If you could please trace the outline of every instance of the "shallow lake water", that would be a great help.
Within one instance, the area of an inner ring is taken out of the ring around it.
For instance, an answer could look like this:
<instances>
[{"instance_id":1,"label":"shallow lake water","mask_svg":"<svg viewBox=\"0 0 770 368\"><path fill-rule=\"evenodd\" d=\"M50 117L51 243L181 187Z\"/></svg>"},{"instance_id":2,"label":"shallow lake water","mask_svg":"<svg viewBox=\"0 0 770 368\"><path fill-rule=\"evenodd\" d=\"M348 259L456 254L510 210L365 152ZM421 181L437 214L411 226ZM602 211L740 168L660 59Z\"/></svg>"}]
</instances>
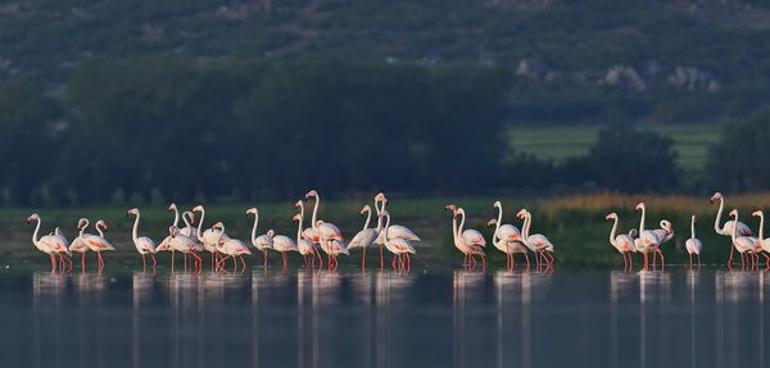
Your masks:
<instances>
[{"instance_id":1,"label":"shallow lake water","mask_svg":"<svg viewBox=\"0 0 770 368\"><path fill-rule=\"evenodd\" d=\"M410 275L374 270L364 273L350 268L333 273L293 270L286 273L255 268L241 275L173 273L136 273L52 275L46 272L0 272L0 346L4 366L47 367L246 367L269 366L292 367L545 367L566 366L687 367L768 366L764 350L769 344L765 301L770 275L760 272L727 272L707 267L695 272L674 268L661 271L630 272L602 270L535 272L489 270L483 273L454 270L413 270Z\"/></svg>"}]
</instances>

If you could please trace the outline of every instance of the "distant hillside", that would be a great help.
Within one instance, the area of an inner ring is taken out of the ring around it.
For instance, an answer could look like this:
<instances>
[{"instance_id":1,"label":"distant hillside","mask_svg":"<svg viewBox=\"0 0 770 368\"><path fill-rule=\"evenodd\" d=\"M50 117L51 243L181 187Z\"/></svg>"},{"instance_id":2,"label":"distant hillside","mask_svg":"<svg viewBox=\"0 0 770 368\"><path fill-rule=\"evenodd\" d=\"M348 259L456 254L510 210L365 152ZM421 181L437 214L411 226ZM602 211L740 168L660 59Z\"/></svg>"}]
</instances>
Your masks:
<instances>
[{"instance_id":1,"label":"distant hillside","mask_svg":"<svg viewBox=\"0 0 770 368\"><path fill-rule=\"evenodd\" d=\"M138 0L130 1L37 0L31 1L7 1L0 5L0 79L30 79L50 86L52 92L70 77L70 71L85 60L96 57L123 58L166 53L195 59L248 58L275 60L315 58L394 63L416 63L427 67L448 63L460 63L505 69L516 76L511 101L514 121L585 121L626 119L664 121L719 120L747 114L763 107L770 92L770 48L764 46L770 38L770 5L757 1L710 0L692 1L635 0L623 1L593 0L283 0L227 1L201 0Z\"/></svg>"}]
</instances>

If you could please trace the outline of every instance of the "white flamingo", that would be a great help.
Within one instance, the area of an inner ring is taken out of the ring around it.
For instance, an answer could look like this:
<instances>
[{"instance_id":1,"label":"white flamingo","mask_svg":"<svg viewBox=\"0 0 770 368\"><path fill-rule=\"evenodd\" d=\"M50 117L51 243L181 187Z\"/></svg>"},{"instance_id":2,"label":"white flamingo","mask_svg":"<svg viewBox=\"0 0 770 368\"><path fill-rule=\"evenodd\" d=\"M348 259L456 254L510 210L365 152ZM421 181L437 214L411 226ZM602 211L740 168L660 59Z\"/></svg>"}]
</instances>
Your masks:
<instances>
[{"instance_id":1,"label":"white flamingo","mask_svg":"<svg viewBox=\"0 0 770 368\"><path fill-rule=\"evenodd\" d=\"M98 272L101 273L105 267L105 263L101 253L104 251L115 251L114 246L105 238L104 232L109 228L104 220L98 220L95 225L95 227L99 235L88 234L84 234L85 241L88 245L89 249L97 254L97 261Z\"/></svg>"},{"instance_id":2,"label":"white flamingo","mask_svg":"<svg viewBox=\"0 0 770 368\"><path fill-rule=\"evenodd\" d=\"M261 235L257 237L256 232L258 227L259 219L259 213L257 208L252 207L247 210L246 213L248 216L249 214L254 215L254 222L251 233L251 242L254 247L263 254L263 265L266 267L268 264L268 250L272 249L274 232L272 229L269 229L266 234Z\"/></svg>"},{"instance_id":3,"label":"white flamingo","mask_svg":"<svg viewBox=\"0 0 770 368\"><path fill-rule=\"evenodd\" d=\"M745 262L745 257L748 253L748 255L753 258L753 254L755 254L755 248L758 242L757 238L750 236L738 236L738 227L734 226L732 230L732 235L731 237L733 245L738 252L740 253L741 257L741 266L743 269ZM738 213L737 209L733 209L728 215L728 216L733 218L736 223L738 222Z\"/></svg>"},{"instance_id":4,"label":"white flamingo","mask_svg":"<svg viewBox=\"0 0 770 368\"><path fill-rule=\"evenodd\" d=\"M693 255L696 255L698 259L698 268L701 264L700 254L702 249L702 242L696 238L696 232L695 228L696 222L696 216L692 214L691 219L691 237L687 240L685 244L685 248L688 253L689 257L689 264L691 268L693 264ZM760 228L760 234L763 232Z\"/></svg>"},{"instance_id":5,"label":"white flamingo","mask_svg":"<svg viewBox=\"0 0 770 368\"><path fill-rule=\"evenodd\" d=\"M320 204L320 197L317 191L312 190L305 194L305 199L308 200L313 197L315 201L313 212L311 218L311 225L318 233L320 239L321 249L325 251L329 257L329 262L333 262L335 265L329 265L329 269L336 268L337 264L336 256L340 254L349 254L349 253L344 245L342 233L336 225L317 219L317 214ZM343 246L343 250L339 248Z\"/></svg>"},{"instance_id":6,"label":"white flamingo","mask_svg":"<svg viewBox=\"0 0 770 368\"><path fill-rule=\"evenodd\" d=\"M720 222L724 207L724 198L721 192L715 192L710 199L711 204L719 200L719 205L714 224L714 229L717 234L730 237L732 236L733 230L737 223L737 236L752 236L753 234L750 228L744 222L737 222L730 220L726 221L723 225L720 226ZM732 245L727 262L730 266L732 263L735 249Z\"/></svg>"},{"instance_id":7,"label":"white flamingo","mask_svg":"<svg viewBox=\"0 0 770 368\"><path fill-rule=\"evenodd\" d=\"M524 255L528 269L530 264L527 253L527 249L523 242L520 241L520 233L517 240L511 240L510 233L507 233L506 238L500 238L500 226L497 219L492 219L486 224L489 226L496 226L493 235L492 242L495 247L506 255L507 261L507 268L512 271L515 266L515 254L519 253ZM506 232L502 233L506 235Z\"/></svg>"},{"instance_id":8,"label":"white flamingo","mask_svg":"<svg viewBox=\"0 0 770 368\"><path fill-rule=\"evenodd\" d=\"M517 214L517 218L524 220L521 237L523 242L527 247L541 256L547 264L551 265L554 261L554 257L548 253L554 253L554 246L546 236L542 234L530 234L532 219L531 213L525 209L521 209Z\"/></svg>"},{"instance_id":9,"label":"white flamingo","mask_svg":"<svg viewBox=\"0 0 770 368\"><path fill-rule=\"evenodd\" d=\"M500 201L496 201L492 204L494 208L497 208L498 212L498 216L496 222L495 221L496 226L495 235L501 239L505 241L515 241L521 239L521 234L520 230L513 225L509 224L502 224L503 210L502 205Z\"/></svg>"},{"instance_id":10,"label":"white flamingo","mask_svg":"<svg viewBox=\"0 0 770 368\"><path fill-rule=\"evenodd\" d=\"M274 235L272 241L273 239L272 249L280 253L282 258L282 269L286 269L288 265L288 252L298 252L299 250L296 242L292 239L286 236L282 235Z\"/></svg>"},{"instance_id":11,"label":"white flamingo","mask_svg":"<svg viewBox=\"0 0 770 368\"><path fill-rule=\"evenodd\" d=\"M316 229L312 227L312 222L310 227L303 229L302 233L302 237L307 240L316 245L320 244L320 235ZM304 220L305 211L304 207L304 203L301 199L294 203L296 208L300 211L300 217Z\"/></svg>"},{"instance_id":12,"label":"white flamingo","mask_svg":"<svg viewBox=\"0 0 770 368\"><path fill-rule=\"evenodd\" d=\"M84 234L85 230L89 225L89 220L86 218L80 218L78 221L77 227L79 234L72 242L69 248L72 253L81 253L81 272L85 272L86 268L85 265L86 257L86 253L89 249L88 245L85 241Z\"/></svg>"},{"instance_id":13,"label":"white flamingo","mask_svg":"<svg viewBox=\"0 0 770 368\"><path fill-rule=\"evenodd\" d=\"M487 242L479 231L472 229L464 229L466 218L465 210L449 203L445 208L453 213L452 225L453 239L455 247L465 255L464 264L465 267L475 267L475 262L474 255L481 256L483 268L486 268L486 257L484 251ZM462 219L458 227L457 218L462 215Z\"/></svg>"},{"instance_id":14,"label":"white flamingo","mask_svg":"<svg viewBox=\"0 0 770 368\"><path fill-rule=\"evenodd\" d=\"M760 219L759 232L758 230L759 236L755 247L757 251L762 253L765 257L766 261L766 269L770 269L770 238L764 238L764 214L762 210L758 210L754 212L753 211L752 216L759 217Z\"/></svg>"},{"instance_id":15,"label":"white flamingo","mask_svg":"<svg viewBox=\"0 0 770 368\"><path fill-rule=\"evenodd\" d=\"M378 218L386 217L386 222L383 233L384 233L385 248L394 254L392 265L395 270L397 267L397 261L400 265L400 268L408 272L411 268L411 255L417 253L408 241L402 238L390 238L388 230L391 220L389 212L383 209ZM405 256L406 260L403 260Z\"/></svg>"},{"instance_id":16,"label":"white flamingo","mask_svg":"<svg viewBox=\"0 0 770 368\"><path fill-rule=\"evenodd\" d=\"M605 220L614 220L614 222L609 237L610 244L624 257L624 269L627 271L633 268L631 253L636 251L634 240L632 237L626 234L617 234L617 229L619 222L619 217L617 213L613 212L605 216Z\"/></svg>"},{"instance_id":17,"label":"white flamingo","mask_svg":"<svg viewBox=\"0 0 770 368\"><path fill-rule=\"evenodd\" d=\"M138 231L141 214L139 208L131 208L127 213L131 216L135 216L135 218L132 230L132 237L136 250L141 256L144 270L147 266L145 258L149 255L153 263L153 270L157 265L157 261L155 257L155 244L153 240L148 237L138 235Z\"/></svg>"},{"instance_id":18,"label":"white flamingo","mask_svg":"<svg viewBox=\"0 0 770 368\"><path fill-rule=\"evenodd\" d=\"M656 261L656 257L659 255L661 259L661 263L662 267L665 267L665 261L664 256L660 248L662 245L672 239L674 235L673 224L669 221L664 219L659 222L660 228L652 230L658 237L660 241L660 245L654 248L653 253L653 267Z\"/></svg>"},{"instance_id":19,"label":"white flamingo","mask_svg":"<svg viewBox=\"0 0 770 368\"><path fill-rule=\"evenodd\" d=\"M56 256L61 257L62 250L67 248L68 243L62 234L51 234L38 237L41 226L41 218L36 212L27 217L27 222L29 223L38 222L32 236L32 241L36 248L49 256L51 263L51 272L56 272L57 266Z\"/></svg>"},{"instance_id":20,"label":"white flamingo","mask_svg":"<svg viewBox=\"0 0 770 368\"><path fill-rule=\"evenodd\" d=\"M244 258L245 255L251 255L251 252L246 244L241 240L233 238L229 238L225 241L223 236L218 243L218 251L226 256L218 261L220 265L219 268L223 268L228 258L233 258L234 272L238 269L237 264L237 260L240 259L244 271L246 266ZM212 228L217 233L223 235L225 234L225 225L221 222L217 222Z\"/></svg>"},{"instance_id":21,"label":"white flamingo","mask_svg":"<svg viewBox=\"0 0 770 368\"><path fill-rule=\"evenodd\" d=\"M293 221L298 222L297 239L298 252L302 255L306 266L314 267L315 259L317 256L320 261L320 255L318 252L318 250L312 241L302 238L303 228L303 217L300 212L293 217ZM308 261L308 256L311 257L311 262Z\"/></svg>"},{"instance_id":22,"label":"white flamingo","mask_svg":"<svg viewBox=\"0 0 770 368\"><path fill-rule=\"evenodd\" d=\"M196 246L195 241L192 237L181 234L181 230L174 226L169 226L169 236L171 237L170 246L173 251L179 252L186 256L189 255L194 258L194 272L201 272L202 259L194 252ZM185 262L185 271L187 271L187 262ZM174 265L172 261L172 273L174 270Z\"/></svg>"},{"instance_id":23,"label":"white flamingo","mask_svg":"<svg viewBox=\"0 0 770 368\"><path fill-rule=\"evenodd\" d=\"M638 235L639 233L639 238L635 239L635 244L638 251L643 253L644 267L645 271L649 266L648 253L654 250L661 245L661 240L657 234L657 233L651 230L645 230L644 225L645 225L646 207L644 203L640 201L635 208L636 210L641 211L641 215Z\"/></svg>"},{"instance_id":24,"label":"white flamingo","mask_svg":"<svg viewBox=\"0 0 770 368\"><path fill-rule=\"evenodd\" d=\"M391 224L388 235L389 238L400 238L412 242L421 241L420 237L415 234L412 230L405 226L397 224ZM388 200L384 193L381 192L374 196L374 203L376 212L379 219L383 211L385 211ZM383 250L384 244L384 233L380 232L375 242L380 248L380 267L384 268L384 254Z\"/></svg>"},{"instance_id":25,"label":"white flamingo","mask_svg":"<svg viewBox=\"0 0 770 368\"><path fill-rule=\"evenodd\" d=\"M170 259L171 266L172 271L175 265L175 251L173 247L171 247L171 241L172 237L169 233L157 246L156 249L156 253L161 252L171 252L171 261ZM179 218L180 220L180 214L177 207L175 203L171 203L168 208L168 212L174 212L174 218L173 222L171 226L178 228Z\"/></svg>"},{"instance_id":26,"label":"white flamingo","mask_svg":"<svg viewBox=\"0 0 770 368\"><path fill-rule=\"evenodd\" d=\"M192 209L193 212L200 212L200 220L198 221L197 234L198 240L202 242L204 250L209 252L211 257L212 271L216 265L217 244L219 240L226 241L230 239L225 233L219 234L214 231L212 227L203 231L202 229L205 216L205 210L203 206L199 204Z\"/></svg>"},{"instance_id":27,"label":"white flamingo","mask_svg":"<svg viewBox=\"0 0 770 368\"><path fill-rule=\"evenodd\" d=\"M369 228L372 215L372 211L370 205L366 205L361 209L360 214L363 215L366 213L366 219L362 230L357 233L348 244L347 249L350 250L357 248L362 248L362 269L365 269L366 265L366 249L372 246L380 233L382 223L381 220L381 216L378 216L378 223L377 228Z\"/></svg>"}]
</instances>

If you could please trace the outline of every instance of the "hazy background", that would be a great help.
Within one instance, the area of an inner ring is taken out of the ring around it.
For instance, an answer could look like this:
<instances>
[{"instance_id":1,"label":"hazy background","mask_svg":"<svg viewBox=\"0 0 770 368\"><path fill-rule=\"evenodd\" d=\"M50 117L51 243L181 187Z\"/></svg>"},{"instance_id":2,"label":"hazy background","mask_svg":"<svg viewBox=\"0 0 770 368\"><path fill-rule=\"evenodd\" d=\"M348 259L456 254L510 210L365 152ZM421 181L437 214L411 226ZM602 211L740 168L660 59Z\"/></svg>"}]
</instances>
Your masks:
<instances>
[{"instance_id":1,"label":"hazy background","mask_svg":"<svg viewBox=\"0 0 770 368\"><path fill-rule=\"evenodd\" d=\"M770 5L759 1L455 0L350 0L218 1L209 0L97 1L0 1L0 204L7 206L47 206L159 204L169 201L228 201L296 198L311 186L331 195L347 195L384 190L418 196L591 192L595 191L707 193L716 188L726 191L757 191L770 185L770 115L764 113L770 92Z\"/></svg>"}]
</instances>

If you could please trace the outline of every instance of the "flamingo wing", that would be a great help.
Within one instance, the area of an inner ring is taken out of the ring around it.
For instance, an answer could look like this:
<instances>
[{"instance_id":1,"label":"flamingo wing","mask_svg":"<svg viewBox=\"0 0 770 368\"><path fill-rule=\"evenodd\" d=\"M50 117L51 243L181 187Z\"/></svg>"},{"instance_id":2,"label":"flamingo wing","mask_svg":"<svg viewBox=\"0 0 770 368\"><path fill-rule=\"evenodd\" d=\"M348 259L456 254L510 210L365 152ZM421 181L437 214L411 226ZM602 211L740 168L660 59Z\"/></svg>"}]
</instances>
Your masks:
<instances>
[{"instance_id":1,"label":"flamingo wing","mask_svg":"<svg viewBox=\"0 0 770 368\"><path fill-rule=\"evenodd\" d=\"M361 248L366 247L370 247L373 243L377 237L377 231L373 229L365 229L358 232L348 244L347 249Z\"/></svg>"},{"instance_id":2,"label":"flamingo wing","mask_svg":"<svg viewBox=\"0 0 770 368\"><path fill-rule=\"evenodd\" d=\"M302 231L302 237L307 240L311 242L318 243L320 240L320 235L316 229L311 228L307 228Z\"/></svg>"},{"instance_id":3,"label":"flamingo wing","mask_svg":"<svg viewBox=\"0 0 770 368\"><path fill-rule=\"evenodd\" d=\"M502 224L497 231L497 235L500 239L509 240L518 240L521 238L521 234L518 228L510 224Z\"/></svg>"},{"instance_id":4,"label":"flamingo wing","mask_svg":"<svg viewBox=\"0 0 770 368\"><path fill-rule=\"evenodd\" d=\"M700 240L691 238L686 240L685 247L689 254L700 254L700 253L702 249L702 244Z\"/></svg>"},{"instance_id":5,"label":"flamingo wing","mask_svg":"<svg viewBox=\"0 0 770 368\"><path fill-rule=\"evenodd\" d=\"M273 238L272 248L277 251L281 252L294 251L298 251L297 245L294 240L286 236L282 235L275 235Z\"/></svg>"},{"instance_id":6,"label":"flamingo wing","mask_svg":"<svg viewBox=\"0 0 770 368\"><path fill-rule=\"evenodd\" d=\"M395 250L399 254L407 253L416 254L416 252L409 242L404 239L394 238L393 240L389 239L388 242L389 247Z\"/></svg>"},{"instance_id":7,"label":"flamingo wing","mask_svg":"<svg viewBox=\"0 0 770 368\"><path fill-rule=\"evenodd\" d=\"M466 244L471 245L477 245L482 247L486 247L486 241L483 236L479 231L472 229L468 229L462 232L462 237Z\"/></svg>"},{"instance_id":8,"label":"flamingo wing","mask_svg":"<svg viewBox=\"0 0 770 368\"><path fill-rule=\"evenodd\" d=\"M325 222L318 225L317 228L320 234L320 237L326 239L339 240L343 240L342 234L338 227L331 223Z\"/></svg>"},{"instance_id":9,"label":"flamingo wing","mask_svg":"<svg viewBox=\"0 0 770 368\"><path fill-rule=\"evenodd\" d=\"M139 238L138 238L135 245L139 253L155 253L156 251L156 247L154 241L147 237L141 237Z\"/></svg>"}]
</instances>

